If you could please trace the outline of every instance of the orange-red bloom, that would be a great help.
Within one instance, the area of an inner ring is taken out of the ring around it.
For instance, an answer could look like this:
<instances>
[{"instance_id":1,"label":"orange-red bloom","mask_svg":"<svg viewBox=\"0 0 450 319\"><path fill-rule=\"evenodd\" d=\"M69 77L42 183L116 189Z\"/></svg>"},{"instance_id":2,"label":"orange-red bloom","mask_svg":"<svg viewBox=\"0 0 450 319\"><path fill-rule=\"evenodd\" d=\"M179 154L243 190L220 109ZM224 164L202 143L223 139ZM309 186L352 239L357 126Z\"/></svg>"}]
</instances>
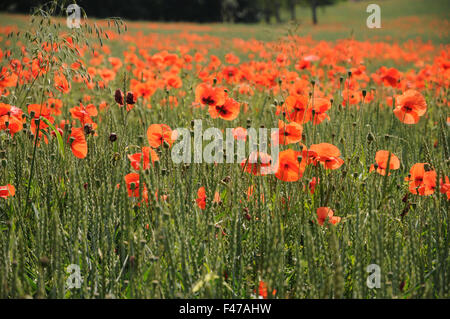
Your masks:
<instances>
[{"instance_id":1,"label":"orange-red bloom","mask_svg":"<svg viewBox=\"0 0 450 319\"><path fill-rule=\"evenodd\" d=\"M331 107L331 102L327 99L323 98L315 97L313 103L312 111L313 117L313 124L319 124L326 119L330 119L328 115L326 113Z\"/></svg>"},{"instance_id":2,"label":"orange-red bloom","mask_svg":"<svg viewBox=\"0 0 450 319\"><path fill-rule=\"evenodd\" d=\"M450 200L450 181L448 176L445 176L445 184L444 181L441 177L440 182L440 192L444 194L446 194L448 200Z\"/></svg>"},{"instance_id":3,"label":"orange-red bloom","mask_svg":"<svg viewBox=\"0 0 450 319\"><path fill-rule=\"evenodd\" d=\"M8 184L4 186L0 186L0 198L5 198L15 196L15 191L16 191L14 186L10 184Z\"/></svg>"},{"instance_id":4,"label":"orange-red bloom","mask_svg":"<svg viewBox=\"0 0 450 319\"><path fill-rule=\"evenodd\" d=\"M282 111L286 112L286 115L289 120L302 124L309 122L311 119L312 112L311 114L312 109L308 107L308 98L302 95L292 95L287 97L282 107L277 110L277 116Z\"/></svg>"},{"instance_id":5,"label":"orange-red bloom","mask_svg":"<svg viewBox=\"0 0 450 319\"><path fill-rule=\"evenodd\" d=\"M260 152L255 152L255 151L250 154L248 159L246 159L241 162L241 166L243 170L256 176L263 176L271 173L271 166L272 160L271 156L266 153Z\"/></svg>"},{"instance_id":6,"label":"orange-red bloom","mask_svg":"<svg viewBox=\"0 0 450 319\"><path fill-rule=\"evenodd\" d=\"M409 191L414 194L425 195L430 195L434 193L436 186L436 172L433 170L426 170L425 167L429 163L416 163L411 168L409 176L404 179L409 182Z\"/></svg>"},{"instance_id":7,"label":"orange-red bloom","mask_svg":"<svg viewBox=\"0 0 450 319\"><path fill-rule=\"evenodd\" d=\"M152 162L153 165L155 161L159 161L159 158L155 150L154 150L150 147L142 147L142 152L136 153L131 155L127 155L131 163L131 165L135 170L139 170L141 167L141 160L143 165L144 166L142 166L144 170L148 169L150 166L150 158Z\"/></svg>"},{"instance_id":8,"label":"orange-red bloom","mask_svg":"<svg viewBox=\"0 0 450 319\"><path fill-rule=\"evenodd\" d=\"M205 209L206 205L206 191L204 187L200 187L197 192L197 197L196 202L199 208L203 210Z\"/></svg>"},{"instance_id":9,"label":"orange-red bloom","mask_svg":"<svg viewBox=\"0 0 450 319\"><path fill-rule=\"evenodd\" d=\"M267 299L268 295L268 289L267 285L264 281L260 280L258 290L258 295L264 299ZM277 290L274 289L272 292L272 295L275 296L277 291Z\"/></svg>"},{"instance_id":10,"label":"orange-red bloom","mask_svg":"<svg viewBox=\"0 0 450 319\"><path fill-rule=\"evenodd\" d=\"M195 94L195 101L203 105L207 105L213 107L217 105L224 105L226 100L226 94L223 88L214 87L214 88L209 85L205 83L201 83L196 87Z\"/></svg>"},{"instance_id":11,"label":"orange-red bloom","mask_svg":"<svg viewBox=\"0 0 450 319\"><path fill-rule=\"evenodd\" d=\"M69 141L71 141L71 149L74 155L75 156L82 159L82 158L86 158L88 150L87 143L85 136L83 128L72 128L71 134L69 138Z\"/></svg>"},{"instance_id":12,"label":"orange-red bloom","mask_svg":"<svg viewBox=\"0 0 450 319\"><path fill-rule=\"evenodd\" d=\"M288 144L300 142L302 138L303 129L302 125L301 125L296 122L292 122L288 124L280 120L278 123L279 131L272 134L272 139L274 143L278 143L282 145L288 145Z\"/></svg>"},{"instance_id":13,"label":"orange-red bloom","mask_svg":"<svg viewBox=\"0 0 450 319\"><path fill-rule=\"evenodd\" d=\"M209 106L208 110L212 118L216 118L219 117L225 120L226 120L230 121L235 119L239 114L240 110L240 103L231 98L226 98L226 100L224 104L223 105L219 104L211 105Z\"/></svg>"},{"instance_id":14,"label":"orange-red bloom","mask_svg":"<svg viewBox=\"0 0 450 319\"><path fill-rule=\"evenodd\" d=\"M126 183L128 195L130 197L134 197L139 198L140 178L139 174L137 173L128 173L124 178ZM146 203L147 201L148 203L148 192L147 188L145 184L143 184L142 191L142 196Z\"/></svg>"},{"instance_id":15,"label":"orange-red bloom","mask_svg":"<svg viewBox=\"0 0 450 319\"><path fill-rule=\"evenodd\" d=\"M344 162L340 157L340 153L339 149L335 146L331 144L327 143L322 143L318 144L314 144L309 148L310 153L309 155L313 164L316 165L319 161L327 169L336 169L340 167Z\"/></svg>"},{"instance_id":16,"label":"orange-red bloom","mask_svg":"<svg viewBox=\"0 0 450 319\"><path fill-rule=\"evenodd\" d=\"M151 125L150 125L147 131L147 136L149 143L151 147L156 148L160 146L165 142L171 147L174 141L172 138L172 131L170 127L168 125L164 124L153 124Z\"/></svg>"},{"instance_id":17,"label":"orange-red bloom","mask_svg":"<svg viewBox=\"0 0 450 319\"><path fill-rule=\"evenodd\" d=\"M279 153L277 168L275 175L277 178L283 181L291 182L299 180L302 176L306 166L306 160L302 159L300 164L298 158L301 154L301 152L296 151L289 149Z\"/></svg>"},{"instance_id":18,"label":"orange-red bloom","mask_svg":"<svg viewBox=\"0 0 450 319\"><path fill-rule=\"evenodd\" d=\"M332 208L326 207L319 207L316 212L317 212L317 220L320 226L321 225L322 226L327 219L328 217L328 221L333 225L339 223L341 219L341 217L335 216L333 210L330 209Z\"/></svg>"}]
</instances>

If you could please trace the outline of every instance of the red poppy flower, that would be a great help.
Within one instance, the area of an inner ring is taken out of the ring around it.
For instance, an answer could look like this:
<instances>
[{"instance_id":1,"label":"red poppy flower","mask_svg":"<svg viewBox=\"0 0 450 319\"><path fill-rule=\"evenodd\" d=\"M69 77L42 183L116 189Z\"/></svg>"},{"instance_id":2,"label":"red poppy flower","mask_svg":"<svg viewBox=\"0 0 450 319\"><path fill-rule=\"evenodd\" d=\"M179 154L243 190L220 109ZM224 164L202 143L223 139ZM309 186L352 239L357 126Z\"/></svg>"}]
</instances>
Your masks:
<instances>
[{"instance_id":1,"label":"red poppy flower","mask_svg":"<svg viewBox=\"0 0 450 319\"><path fill-rule=\"evenodd\" d=\"M88 150L87 143L84 132L84 128L72 128L71 135L69 136L69 140L73 140L72 141L70 145L73 153L77 158L85 158L87 155Z\"/></svg>"},{"instance_id":2,"label":"red poppy flower","mask_svg":"<svg viewBox=\"0 0 450 319\"><path fill-rule=\"evenodd\" d=\"M212 118L216 118L219 117L225 120L226 120L230 121L235 119L239 114L240 110L240 103L231 98L226 98L226 102L222 105L220 104L210 105L208 110Z\"/></svg>"},{"instance_id":3,"label":"red poppy flower","mask_svg":"<svg viewBox=\"0 0 450 319\"><path fill-rule=\"evenodd\" d=\"M302 125L301 125L296 122L292 122L287 124L279 119L278 123L279 131L272 134L272 139L274 143L278 143L282 145L286 145L300 142L302 138L303 129Z\"/></svg>"},{"instance_id":4,"label":"red poppy flower","mask_svg":"<svg viewBox=\"0 0 450 319\"><path fill-rule=\"evenodd\" d=\"M143 158L143 169L145 170L149 168L150 166L150 158L152 162L153 165L155 161L159 161L159 158L155 150L154 150L150 147L142 147L142 152L133 154L132 155L128 155L128 157L131 163L131 165L135 170L139 170L141 166L141 161Z\"/></svg>"},{"instance_id":5,"label":"red poppy flower","mask_svg":"<svg viewBox=\"0 0 450 319\"><path fill-rule=\"evenodd\" d=\"M420 117L426 113L427 109L427 105L425 99L420 92L413 90L408 90L396 98L396 107L393 112L398 119L402 122L406 124L415 124L419 122Z\"/></svg>"},{"instance_id":6,"label":"red poppy flower","mask_svg":"<svg viewBox=\"0 0 450 319\"><path fill-rule=\"evenodd\" d=\"M128 195L130 197L140 198L139 197L140 177L138 173L128 173L124 178L126 183ZM145 202L148 202L148 192L147 188L145 184L143 184L142 191L142 196L144 201L145 199Z\"/></svg>"},{"instance_id":7,"label":"red poppy flower","mask_svg":"<svg viewBox=\"0 0 450 319\"><path fill-rule=\"evenodd\" d=\"M224 105L226 101L226 94L223 88L214 88L209 85L205 83L201 83L196 87L195 94L195 101L203 105L207 105L211 107L218 105Z\"/></svg>"},{"instance_id":8,"label":"red poppy flower","mask_svg":"<svg viewBox=\"0 0 450 319\"><path fill-rule=\"evenodd\" d=\"M204 187L200 187L197 192L197 197L196 202L199 208L203 210L205 209L206 205L206 192Z\"/></svg>"},{"instance_id":9,"label":"red poppy flower","mask_svg":"<svg viewBox=\"0 0 450 319\"><path fill-rule=\"evenodd\" d=\"M316 166L319 161L327 169L336 169L340 167L344 162L340 157L340 153L339 149L335 146L331 144L327 143L322 143L318 144L312 144L309 150L312 163Z\"/></svg>"},{"instance_id":10,"label":"red poppy flower","mask_svg":"<svg viewBox=\"0 0 450 319\"><path fill-rule=\"evenodd\" d=\"M389 171L390 170L394 170L399 169L400 165L400 162L397 156L390 152L385 150L381 150L376 153L375 159L376 165L371 165L370 169L370 173L371 172L375 170L380 174L384 176L386 174L387 164L389 159Z\"/></svg>"},{"instance_id":11,"label":"red poppy flower","mask_svg":"<svg viewBox=\"0 0 450 319\"><path fill-rule=\"evenodd\" d=\"M24 121L22 118L23 111L16 107L8 104L0 103L0 130L4 130L9 129L10 133L12 137L18 132L22 130Z\"/></svg>"},{"instance_id":12,"label":"red poppy flower","mask_svg":"<svg viewBox=\"0 0 450 319\"><path fill-rule=\"evenodd\" d=\"M286 115L289 120L302 124L309 122L311 119L311 108L308 107L308 98L302 95L292 95L287 97L282 107L277 110L277 116L282 111L286 112Z\"/></svg>"},{"instance_id":13,"label":"red poppy flower","mask_svg":"<svg viewBox=\"0 0 450 319\"><path fill-rule=\"evenodd\" d=\"M321 225L322 226L327 218L330 223L334 225L335 224L339 223L341 219L341 217L335 216L333 210L332 210L328 207L319 207L316 212L317 212L317 218L319 225Z\"/></svg>"},{"instance_id":14,"label":"red poppy flower","mask_svg":"<svg viewBox=\"0 0 450 319\"><path fill-rule=\"evenodd\" d=\"M164 124L153 124L151 125L150 125L147 131L147 136L150 146L154 148L158 148L160 146L165 142L170 146L172 146L174 140L172 138L172 131L170 127L168 125Z\"/></svg>"},{"instance_id":15,"label":"red poppy flower","mask_svg":"<svg viewBox=\"0 0 450 319\"><path fill-rule=\"evenodd\" d=\"M404 179L409 182L409 191L414 194L425 195L429 195L433 194L436 186L436 172L433 170L428 170L430 171L425 170L425 165L430 165L427 163L415 163L411 168L409 176Z\"/></svg>"},{"instance_id":16,"label":"red poppy flower","mask_svg":"<svg viewBox=\"0 0 450 319\"><path fill-rule=\"evenodd\" d=\"M264 299L267 299L268 297L268 289L267 285L264 281L260 280L259 283L258 291L258 295ZM272 292L272 295L275 296L277 291L277 290L274 289Z\"/></svg>"},{"instance_id":17,"label":"red poppy flower","mask_svg":"<svg viewBox=\"0 0 450 319\"><path fill-rule=\"evenodd\" d=\"M330 119L326 112L331 108L331 104L330 100L323 98L315 97L313 103L312 114L314 114L313 117L313 124L319 124L325 120L326 119Z\"/></svg>"},{"instance_id":18,"label":"red poppy flower","mask_svg":"<svg viewBox=\"0 0 450 319\"><path fill-rule=\"evenodd\" d=\"M249 157L241 162L241 167L247 172L256 176L263 176L271 173L271 166L272 160L271 156L266 153L261 152L257 152L253 151Z\"/></svg>"},{"instance_id":19,"label":"red poppy flower","mask_svg":"<svg viewBox=\"0 0 450 319\"><path fill-rule=\"evenodd\" d=\"M279 179L283 181L291 182L299 180L301 178L306 167L306 160L303 158L300 164L298 157L303 153L289 149L279 153L277 165L277 170L275 176Z\"/></svg>"},{"instance_id":20,"label":"red poppy flower","mask_svg":"<svg viewBox=\"0 0 450 319\"><path fill-rule=\"evenodd\" d=\"M247 135L247 130L245 128L241 127L235 127L237 128L233 128L232 131L233 137L237 140L241 140L246 141Z\"/></svg>"},{"instance_id":21,"label":"red poppy flower","mask_svg":"<svg viewBox=\"0 0 450 319\"><path fill-rule=\"evenodd\" d=\"M445 184L444 181L441 177L440 182L440 192L444 194L446 194L448 200L450 200L450 181L448 176L445 176Z\"/></svg>"},{"instance_id":22,"label":"red poppy flower","mask_svg":"<svg viewBox=\"0 0 450 319\"><path fill-rule=\"evenodd\" d=\"M8 196L9 197L15 196L15 191L16 191L14 186L10 184L8 184L4 186L0 186L0 198L4 198L5 200Z\"/></svg>"}]
</instances>

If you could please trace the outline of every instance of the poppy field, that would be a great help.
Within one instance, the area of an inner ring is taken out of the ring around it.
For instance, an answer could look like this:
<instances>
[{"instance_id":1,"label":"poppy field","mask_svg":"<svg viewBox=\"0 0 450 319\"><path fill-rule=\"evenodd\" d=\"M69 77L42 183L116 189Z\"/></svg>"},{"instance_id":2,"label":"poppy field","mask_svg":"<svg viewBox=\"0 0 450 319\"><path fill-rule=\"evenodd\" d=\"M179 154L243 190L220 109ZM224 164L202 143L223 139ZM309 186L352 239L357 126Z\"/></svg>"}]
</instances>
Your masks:
<instances>
[{"instance_id":1,"label":"poppy field","mask_svg":"<svg viewBox=\"0 0 450 319\"><path fill-rule=\"evenodd\" d=\"M450 186L450 98L450 53L448 15L438 22L431 16L388 17L382 35L350 32L337 20L316 28L308 35L309 26L277 26L269 33L266 26L175 23L125 22L119 19L85 19L79 28L67 28L65 17L55 17L58 7L50 6L29 15L0 15L0 298L434 298L450 298L449 214ZM246 149L244 158L231 153L239 143ZM206 137L209 127L221 134L220 140ZM250 137L252 131L268 133L266 139ZM368 14L361 12L361 29ZM178 149L186 153L174 160ZM276 146L277 155L269 151Z\"/></svg>"}]
</instances>

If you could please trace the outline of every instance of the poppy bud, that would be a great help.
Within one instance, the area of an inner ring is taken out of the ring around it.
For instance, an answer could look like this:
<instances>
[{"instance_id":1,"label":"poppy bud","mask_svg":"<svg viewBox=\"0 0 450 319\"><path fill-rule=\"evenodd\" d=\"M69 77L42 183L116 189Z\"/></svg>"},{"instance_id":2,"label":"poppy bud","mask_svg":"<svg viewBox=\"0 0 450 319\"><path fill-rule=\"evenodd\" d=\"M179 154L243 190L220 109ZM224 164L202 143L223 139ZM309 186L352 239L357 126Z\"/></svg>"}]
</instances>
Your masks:
<instances>
[{"instance_id":1,"label":"poppy bud","mask_svg":"<svg viewBox=\"0 0 450 319\"><path fill-rule=\"evenodd\" d=\"M166 150L167 149L170 148L170 144L166 141L164 139L163 146Z\"/></svg>"},{"instance_id":2,"label":"poppy bud","mask_svg":"<svg viewBox=\"0 0 450 319\"><path fill-rule=\"evenodd\" d=\"M5 122L5 127L8 128L9 126L9 121L5 121L4 124Z\"/></svg>"},{"instance_id":3,"label":"poppy bud","mask_svg":"<svg viewBox=\"0 0 450 319\"><path fill-rule=\"evenodd\" d=\"M348 71L348 75L351 79L352 73L352 71Z\"/></svg>"},{"instance_id":4,"label":"poppy bud","mask_svg":"<svg viewBox=\"0 0 450 319\"><path fill-rule=\"evenodd\" d=\"M115 100L119 105L123 105L124 103L124 96L123 92L119 89L118 88L115 92Z\"/></svg>"},{"instance_id":5,"label":"poppy bud","mask_svg":"<svg viewBox=\"0 0 450 319\"><path fill-rule=\"evenodd\" d=\"M339 78L340 83L342 83L344 79L342 76Z\"/></svg>"},{"instance_id":6,"label":"poppy bud","mask_svg":"<svg viewBox=\"0 0 450 319\"><path fill-rule=\"evenodd\" d=\"M110 142L115 142L117 139L117 134L115 133L111 133L109 137Z\"/></svg>"},{"instance_id":7,"label":"poppy bud","mask_svg":"<svg viewBox=\"0 0 450 319\"><path fill-rule=\"evenodd\" d=\"M365 98L367 93L368 92L364 89L363 91L362 89L362 94L363 98Z\"/></svg>"},{"instance_id":8,"label":"poppy bud","mask_svg":"<svg viewBox=\"0 0 450 319\"><path fill-rule=\"evenodd\" d=\"M369 144L375 139L373 134L370 132L368 133L366 138Z\"/></svg>"},{"instance_id":9,"label":"poppy bud","mask_svg":"<svg viewBox=\"0 0 450 319\"><path fill-rule=\"evenodd\" d=\"M130 182L130 188L132 191L136 189L136 185L133 181L131 184Z\"/></svg>"},{"instance_id":10,"label":"poppy bud","mask_svg":"<svg viewBox=\"0 0 450 319\"><path fill-rule=\"evenodd\" d=\"M136 100L135 102L135 97L133 93L132 92L128 92L126 98L126 102L127 104L131 104L131 105L135 104Z\"/></svg>"},{"instance_id":11,"label":"poppy bud","mask_svg":"<svg viewBox=\"0 0 450 319\"><path fill-rule=\"evenodd\" d=\"M311 85L314 86L315 84L316 83L314 79L312 80L311 81Z\"/></svg>"},{"instance_id":12,"label":"poppy bud","mask_svg":"<svg viewBox=\"0 0 450 319\"><path fill-rule=\"evenodd\" d=\"M7 165L7 160L6 159L2 159L1 161L1 165L4 169Z\"/></svg>"}]
</instances>

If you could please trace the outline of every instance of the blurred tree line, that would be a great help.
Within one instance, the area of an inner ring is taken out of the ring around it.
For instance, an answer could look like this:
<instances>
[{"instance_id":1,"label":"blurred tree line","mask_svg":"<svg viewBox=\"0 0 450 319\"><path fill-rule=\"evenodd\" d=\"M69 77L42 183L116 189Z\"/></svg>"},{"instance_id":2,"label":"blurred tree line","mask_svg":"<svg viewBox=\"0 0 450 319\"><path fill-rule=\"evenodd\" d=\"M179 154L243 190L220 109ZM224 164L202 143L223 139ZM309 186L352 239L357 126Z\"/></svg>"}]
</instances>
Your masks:
<instances>
[{"instance_id":1,"label":"blurred tree line","mask_svg":"<svg viewBox=\"0 0 450 319\"><path fill-rule=\"evenodd\" d=\"M132 20L171 21L214 22L247 23L255 23L263 20L267 23L275 22L279 23L283 22L281 11L288 12L291 20L297 20L296 7L311 8L313 24L317 24L317 8L335 3L343 0L104 0L100 1L84 0L77 1L65 1L66 5L75 2L83 8L88 16L101 18L110 17L119 17ZM0 10L12 12L29 13L36 7L50 0L1 0L0 5Z\"/></svg>"}]
</instances>

